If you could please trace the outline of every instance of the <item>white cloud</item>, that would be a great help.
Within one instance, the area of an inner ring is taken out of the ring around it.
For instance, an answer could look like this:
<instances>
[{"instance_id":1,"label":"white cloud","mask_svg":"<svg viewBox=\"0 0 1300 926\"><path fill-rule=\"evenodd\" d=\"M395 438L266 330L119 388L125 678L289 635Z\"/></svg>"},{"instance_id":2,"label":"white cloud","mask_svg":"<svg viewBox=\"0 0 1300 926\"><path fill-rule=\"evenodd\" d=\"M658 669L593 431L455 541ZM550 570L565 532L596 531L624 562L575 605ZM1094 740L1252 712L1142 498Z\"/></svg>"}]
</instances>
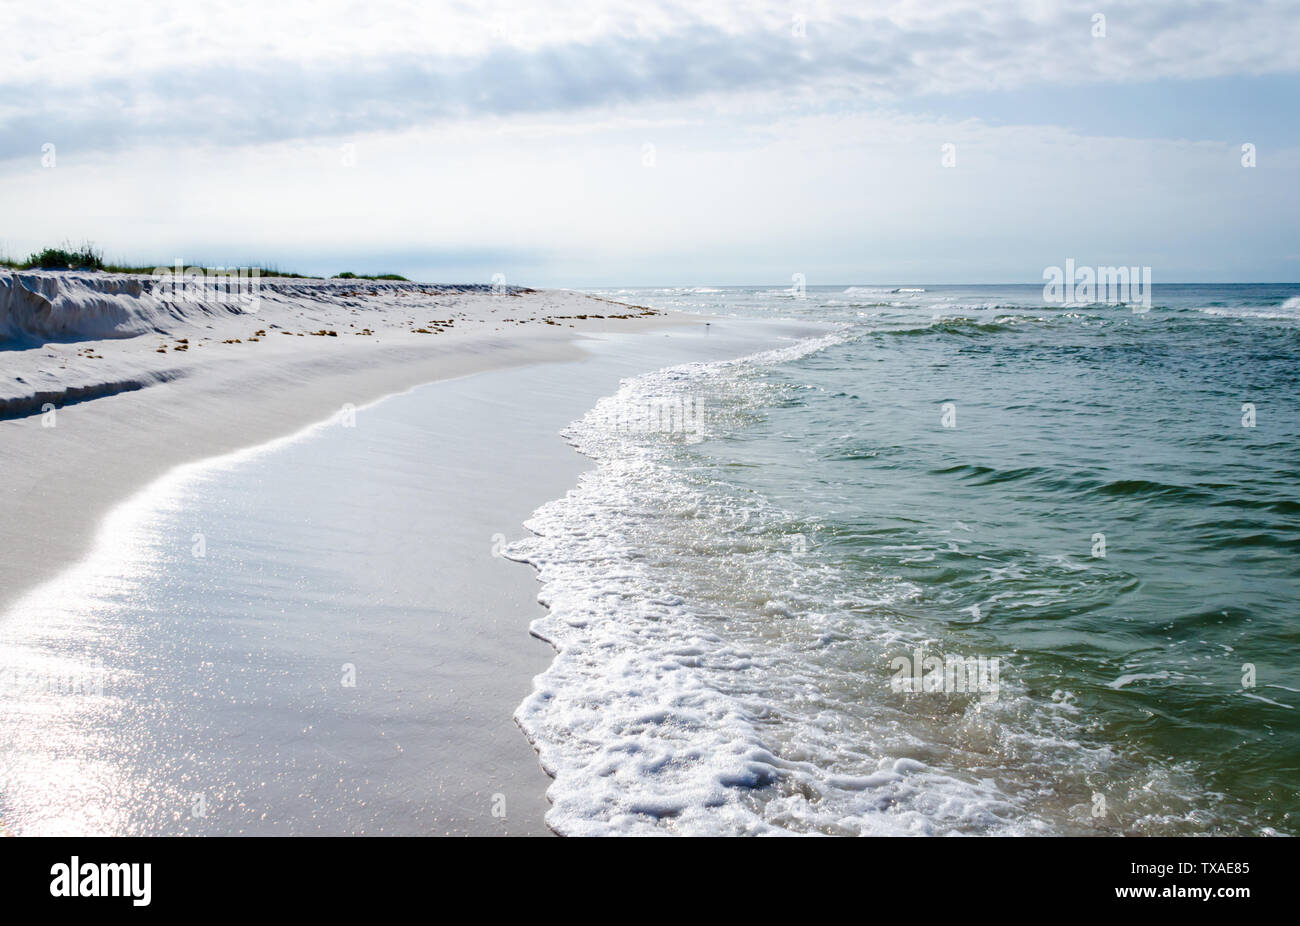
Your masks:
<instances>
[{"instance_id":1,"label":"white cloud","mask_svg":"<svg viewBox=\"0 0 1300 926\"><path fill-rule=\"evenodd\" d=\"M337 255L375 255L371 268L483 279L486 266L535 283L786 280L796 269L814 279L1036 280L1038 269L1071 256L1093 263L1151 264L1159 279L1190 278L1206 268L1240 268L1241 278L1294 276L1299 270L1281 242L1294 239L1300 196L1296 151L1262 150L1259 169L1243 170L1232 144L1093 137L1054 126L1003 126L905 114L911 95L1300 71L1294 12L1280 2L1098 4L1091 2L696 3L461 4L389 3L218 4L130 3L88 8L56 2L0 8L8 55L0 61L0 159L5 245L14 255L57 240L89 238L127 260L276 261L314 271ZM38 167L42 142L58 144L58 168ZM939 166L942 143L957 145L957 168ZM1108 15L1105 39L1091 37L1092 14ZM357 145L356 167L341 166L342 143ZM655 145L655 167L642 167L643 145Z\"/></svg>"},{"instance_id":2,"label":"white cloud","mask_svg":"<svg viewBox=\"0 0 1300 926\"><path fill-rule=\"evenodd\" d=\"M1172 0L1116 5L1091 3L995 3L967 0L884 3L614 3L469 5L397 2L270 4L238 2L8 5L0 15L7 53L0 65L0 158L30 149L32 137L57 137L84 147L203 135L209 141L237 144L417 127L454 119L581 110L692 99L708 94L765 92L800 99L879 100L919 94L976 92L1053 83L1090 83L1300 71L1294 4L1274 1L1188 3ZM1091 37L1092 14L1100 7L1108 15L1105 39ZM796 15L806 19L806 38L793 34Z\"/></svg>"}]
</instances>

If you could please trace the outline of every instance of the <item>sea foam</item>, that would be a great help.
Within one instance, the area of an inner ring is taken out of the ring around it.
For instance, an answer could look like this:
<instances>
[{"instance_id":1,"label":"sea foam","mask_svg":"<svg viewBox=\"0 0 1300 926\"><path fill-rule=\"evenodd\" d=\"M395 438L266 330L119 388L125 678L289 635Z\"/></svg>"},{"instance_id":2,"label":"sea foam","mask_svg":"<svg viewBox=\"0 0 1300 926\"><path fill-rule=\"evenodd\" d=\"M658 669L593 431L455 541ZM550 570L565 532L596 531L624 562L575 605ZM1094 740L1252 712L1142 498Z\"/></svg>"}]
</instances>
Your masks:
<instances>
[{"instance_id":1,"label":"sea foam","mask_svg":"<svg viewBox=\"0 0 1300 926\"><path fill-rule=\"evenodd\" d=\"M515 714L554 781L548 823L563 834L666 833L700 834L1030 832L1046 828L997 787L901 752L902 741L885 728L841 736L849 691L862 683L849 668L828 679L817 660L847 639L844 619L819 609L866 608L917 593L905 583L865 590L860 599L847 600L832 578L821 588L790 539L796 525L777 507L758 499L736 501L684 476L681 464L692 443L672 435L633 433L619 428L629 406L675 394L709 395L713 403L705 437L718 437L766 397L757 371L816 353L844 340L834 334L729 362L684 365L630 379L565 432L572 445L598 463L567 496L542 506L526 525L536 534L509 547L507 556L536 566L548 614L532 624L533 634L553 644L558 654ZM894 631L858 620L858 632L869 628L881 642Z\"/></svg>"}]
</instances>

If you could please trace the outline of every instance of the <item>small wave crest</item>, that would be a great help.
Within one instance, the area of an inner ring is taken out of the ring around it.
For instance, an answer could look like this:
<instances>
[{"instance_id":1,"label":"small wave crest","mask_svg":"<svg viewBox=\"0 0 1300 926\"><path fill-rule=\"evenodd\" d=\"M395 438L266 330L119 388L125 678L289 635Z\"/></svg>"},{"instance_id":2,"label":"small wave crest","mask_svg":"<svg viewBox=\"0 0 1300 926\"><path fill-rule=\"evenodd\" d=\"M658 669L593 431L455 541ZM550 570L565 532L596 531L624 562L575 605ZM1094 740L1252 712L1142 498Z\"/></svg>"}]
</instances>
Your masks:
<instances>
[{"instance_id":1,"label":"small wave crest","mask_svg":"<svg viewBox=\"0 0 1300 926\"><path fill-rule=\"evenodd\" d=\"M738 491L698 442L732 437L781 396L770 371L850 339L842 332L731 361L684 365L629 379L565 432L572 445L597 463L566 496L540 507L526 525L534 534L508 547L505 555L536 567L547 612L531 629L555 648L556 657L515 715L551 775L549 825L563 834L663 833L718 834L809 832L852 834L1041 833L1058 830L1024 795L998 784L997 764L1071 775L1070 791L1084 794L1083 778L1114 765L1109 748L1083 745L1067 699L1044 707L1007 680L996 704L969 695L921 703L889 690L888 655L932 642L921 628L891 619L891 612L927 594L910 580L882 573L867 581L847 564L813 550L822 527L768 500ZM648 401L666 401L674 408L706 396L708 412L693 433L666 434L625 427Z\"/></svg>"}]
</instances>

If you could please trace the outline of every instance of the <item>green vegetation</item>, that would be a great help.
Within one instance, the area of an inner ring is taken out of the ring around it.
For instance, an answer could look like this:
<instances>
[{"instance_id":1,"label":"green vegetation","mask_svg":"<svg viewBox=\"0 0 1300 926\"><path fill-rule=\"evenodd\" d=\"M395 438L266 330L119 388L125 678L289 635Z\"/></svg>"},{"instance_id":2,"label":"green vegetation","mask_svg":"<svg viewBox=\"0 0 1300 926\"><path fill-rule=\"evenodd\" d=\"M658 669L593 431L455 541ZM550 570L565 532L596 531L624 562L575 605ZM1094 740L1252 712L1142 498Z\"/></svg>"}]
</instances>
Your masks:
<instances>
[{"instance_id":1,"label":"green vegetation","mask_svg":"<svg viewBox=\"0 0 1300 926\"><path fill-rule=\"evenodd\" d=\"M132 265L124 263L106 263L100 250L90 243L85 243L77 248L66 242L58 248L46 248L29 256L25 260L17 261L0 254L0 268L19 270L60 270L99 271L111 273L151 275L161 267L172 270L174 263L158 265ZM208 267L196 268L187 264L186 269L202 269L205 275L233 274L243 270L250 271L255 269L261 277L278 277L315 279L302 274L282 271L272 264L240 268Z\"/></svg>"},{"instance_id":2,"label":"green vegetation","mask_svg":"<svg viewBox=\"0 0 1300 926\"><path fill-rule=\"evenodd\" d=\"M77 248L65 241L59 248L48 248L28 256L26 260L16 261L0 253L0 268L19 270L59 270L98 271L112 273L151 275L160 267L171 269L175 263L140 266L121 263L105 263L102 252L91 243L84 243ZM307 279L320 279L307 275L279 270L273 263L256 267L240 268L246 270L256 270L259 276ZM367 275L345 272L335 275L334 279L353 280L375 280L409 282L406 277L396 274ZM235 268L201 267L206 276L237 273ZM186 269L197 269L186 264Z\"/></svg>"},{"instance_id":3,"label":"green vegetation","mask_svg":"<svg viewBox=\"0 0 1300 926\"><path fill-rule=\"evenodd\" d=\"M350 280L354 279L371 280L379 280L409 282L406 277L396 274L387 274L371 275L357 274L350 272L342 272L334 276L333 279L343 279Z\"/></svg>"},{"instance_id":4,"label":"green vegetation","mask_svg":"<svg viewBox=\"0 0 1300 926\"><path fill-rule=\"evenodd\" d=\"M101 253L91 245L87 243L76 249L66 242L59 248L47 248L37 253L30 255L26 261L19 264L5 263L20 269L44 269L101 270L105 269Z\"/></svg>"}]
</instances>

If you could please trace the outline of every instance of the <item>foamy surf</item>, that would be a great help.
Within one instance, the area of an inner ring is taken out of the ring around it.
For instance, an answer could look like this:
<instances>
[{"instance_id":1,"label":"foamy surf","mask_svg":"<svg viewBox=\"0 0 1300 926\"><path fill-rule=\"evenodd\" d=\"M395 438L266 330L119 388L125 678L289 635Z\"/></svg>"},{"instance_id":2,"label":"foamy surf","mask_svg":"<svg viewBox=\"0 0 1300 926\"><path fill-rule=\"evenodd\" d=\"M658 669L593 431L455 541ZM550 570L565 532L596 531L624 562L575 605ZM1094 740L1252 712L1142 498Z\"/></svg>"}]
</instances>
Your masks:
<instances>
[{"instance_id":1,"label":"foamy surf","mask_svg":"<svg viewBox=\"0 0 1300 926\"><path fill-rule=\"evenodd\" d=\"M846 322L836 334L732 361L677 366L628 380L564 433L595 465L566 496L539 508L507 556L536 566L547 614L531 628L557 651L515 716L553 778L548 825L563 834L1165 834L1185 832L1257 832L1277 818L1205 783L1205 767L1190 755L1161 754L1124 733L1152 697L1163 703L1191 687L1220 703L1286 709L1208 688L1207 673L1228 673L1232 645L1188 641L1106 657L1115 640L1144 630L1076 616L1132 607L1137 581L1123 566L1072 552L1053 537L1004 537L994 509L972 508L963 491L985 501L1094 494L1128 505L1125 478L1078 480L1058 467L975 465L989 455L984 395L948 393L914 375L920 364L940 378L961 357L993 361L992 378L1012 344L1173 331L1165 318L1137 319L1125 308L1056 313L1009 298L943 290L889 327L836 308L839 290L807 299L808 315ZM893 663L902 655L1001 659L996 697L960 690L931 697L894 688ZM628 427L651 407L704 410L680 430ZM790 311L759 289L718 299L720 313L749 300ZM1085 665L1069 649L1095 641L1101 655ZM939 423L944 402L960 409L953 432ZM1015 443L1004 448L1014 461L1026 448ZM971 314L948 316L953 301ZM1022 401L1010 414L1034 415ZM1182 497L1153 485L1160 498Z\"/></svg>"},{"instance_id":2,"label":"foamy surf","mask_svg":"<svg viewBox=\"0 0 1300 926\"><path fill-rule=\"evenodd\" d=\"M794 748L766 731L779 717L781 700L801 685L796 655L788 649L725 628L729 616L790 617L793 605L773 589L749 591L745 600L728 602L722 587L707 589L713 600L666 585L665 565L691 568L690 557L718 541L708 533L729 519L741 535L728 543L729 552L762 563L775 573L795 573L783 534L770 530L783 516L773 509L736 510L680 478L663 459L686 442L663 443L620 427L632 410L647 402L688 394L705 381L804 356L841 340L833 335L735 361L679 366L630 380L566 432L573 445L599 463L568 496L541 508L527 524L536 536L513 545L507 555L537 567L549 615L533 623L533 633L554 645L558 656L515 715L554 779L549 825L570 835L670 832L706 834L841 831L901 834L934 832L937 820L963 821L989 831L1016 828L1007 816L1011 801L992 787L961 781L911 758L883 755L845 775L816 753ZM746 397L733 394L729 407L718 407L709 433L725 431L729 417L746 414ZM942 793L946 809L919 810L921 804ZM644 541L654 533L668 542L651 550ZM698 589L708 578L696 571L689 584Z\"/></svg>"},{"instance_id":3,"label":"foamy surf","mask_svg":"<svg viewBox=\"0 0 1300 926\"><path fill-rule=\"evenodd\" d=\"M816 529L761 499L736 497L689 474L692 439L722 438L770 398L760 370L806 357L845 340L840 334L729 362L685 365L630 379L565 433L575 447L598 463L566 497L541 507L527 525L535 536L512 545L506 555L536 566L548 615L531 626L558 654L515 715L554 780L548 824L569 835L628 833L761 834L804 832L869 834L1010 833L1051 832L1051 823L988 777L953 767L900 727L906 706L869 692L882 681L873 662L891 644L910 647L925 641L869 613L917 594L909 584L884 580L876 588L853 590L830 564L806 561L799 547ZM712 401L705 434L689 435L643 434L621 427L642 404L705 392ZM970 727L996 727L997 707L973 701L943 722ZM1059 749L1065 741L1041 731L1035 750Z\"/></svg>"}]
</instances>

